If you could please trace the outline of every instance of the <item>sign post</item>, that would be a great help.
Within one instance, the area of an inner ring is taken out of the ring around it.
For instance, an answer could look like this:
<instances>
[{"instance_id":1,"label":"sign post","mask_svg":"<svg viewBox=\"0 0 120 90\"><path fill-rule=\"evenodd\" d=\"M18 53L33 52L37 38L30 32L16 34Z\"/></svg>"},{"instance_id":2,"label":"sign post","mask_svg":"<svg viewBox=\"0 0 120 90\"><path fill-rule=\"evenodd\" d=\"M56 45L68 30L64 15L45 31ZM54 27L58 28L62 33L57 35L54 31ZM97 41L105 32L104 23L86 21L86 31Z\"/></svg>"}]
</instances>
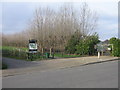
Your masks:
<instances>
[{"instance_id":1,"label":"sign post","mask_svg":"<svg viewBox=\"0 0 120 90\"><path fill-rule=\"evenodd\" d=\"M28 56L32 61L33 58L33 56L36 52L37 54L37 48L38 50L37 45L37 40L33 39L29 40L29 51Z\"/></svg>"},{"instance_id":2,"label":"sign post","mask_svg":"<svg viewBox=\"0 0 120 90\"><path fill-rule=\"evenodd\" d=\"M100 58L100 52L103 57L104 52L107 50L111 51L112 50L113 52L113 44L109 44L97 43L99 44L95 45L95 49L97 49L98 54L98 58ZM112 48L108 47L112 45Z\"/></svg>"},{"instance_id":3,"label":"sign post","mask_svg":"<svg viewBox=\"0 0 120 90\"><path fill-rule=\"evenodd\" d=\"M100 58L100 52L98 52L98 58Z\"/></svg>"},{"instance_id":4,"label":"sign post","mask_svg":"<svg viewBox=\"0 0 120 90\"><path fill-rule=\"evenodd\" d=\"M29 40L29 52L32 53L37 53L37 40L31 39L33 40Z\"/></svg>"},{"instance_id":5,"label":"sign post","mask_svg":"<svg viewBox=\"0 0 120 90\"><path fill-rule=\"evenodd\" d=\"M100 44L97 44L96 46L98 54L98 58L100 59L100 52L103 51L103 46L100 42Z\"/></svg>"}]
</instances>

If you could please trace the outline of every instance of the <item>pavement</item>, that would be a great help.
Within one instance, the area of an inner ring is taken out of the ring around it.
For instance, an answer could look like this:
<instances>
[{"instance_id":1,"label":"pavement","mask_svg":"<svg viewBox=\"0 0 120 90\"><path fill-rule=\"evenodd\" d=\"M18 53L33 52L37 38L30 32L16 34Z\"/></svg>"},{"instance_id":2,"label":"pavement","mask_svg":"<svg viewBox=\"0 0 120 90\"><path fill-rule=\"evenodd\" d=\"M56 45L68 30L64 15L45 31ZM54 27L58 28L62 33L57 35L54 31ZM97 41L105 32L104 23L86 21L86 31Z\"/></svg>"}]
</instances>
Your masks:
<instances>
[{"instance_id":1,"label":"pavement","mask_svg":"<svg viewBox=\"0 0 120 90\"><path fill-rule=\"evenodd\" d=\"M103 62L114 61L118 59L118 57L102 56L101 56L99 60L97 57L98 56L91 56L89 57L84 57L72 58L56 59L49 60L35 61L31 61L33 62L29 61L18 60L7 58L2 58L2 61L6 63L7 65L8 63L8 69L4 70L2 70L2 76L5 77L12 76L20 74L30 73L35 72L49 70L53 69L52 70L64 68L69 68L74 67L87 65L92 64L99 63Z\"/></svg>"},{"instance_id":2,"label":"pavement","mask_svg":"<svg viewBox=\"0 0 120 90\"><path fill-rule=\"evenodd\" d=\"M2 84L3 88L118 88L118 61L112 61L108 62L100 63L96 64L92 64L83 66L78 66L70 68L56 69L52 69L40 71L39 70L36 72L26 73L12 76L4 77L3 76L2 82L3 80ZM65 64L67 62L66 60ZM54 65L56 62L53 64ZM62 60L61 62L63 62Z\"/></svg>"}]
</instances>

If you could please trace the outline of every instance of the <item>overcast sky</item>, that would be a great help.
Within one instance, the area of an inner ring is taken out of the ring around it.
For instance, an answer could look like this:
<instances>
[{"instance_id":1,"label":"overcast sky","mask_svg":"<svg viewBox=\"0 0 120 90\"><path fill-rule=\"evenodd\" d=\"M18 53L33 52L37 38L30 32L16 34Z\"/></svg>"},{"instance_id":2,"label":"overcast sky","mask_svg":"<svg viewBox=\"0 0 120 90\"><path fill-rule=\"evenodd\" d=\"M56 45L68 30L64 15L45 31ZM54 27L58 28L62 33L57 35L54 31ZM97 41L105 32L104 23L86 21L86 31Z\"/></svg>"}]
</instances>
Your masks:
<instances>
[{"instance_id":1,"label":"overcast sky","mask_svg":"<svg viewBox=\"0 0 120 90\"><path fill-rule=\"evenodd\" d=\"M25 29L28 24L30 19L32 19L34 10L38 7L41 6L41 7L45 7L47 6L52 8L55 9L62 5L65 2L4 2L4 3L0 3L0 14L1 12L0 17L0 28L2 28L2 32L7 34L11 34L17 32L19 32ZM118 2L114 1L109 2L109 1L106 2L102 1L97 2L93 1L89 2L86 1L90 8L98 13L99 17L98 24L98 29L97 27L96 32L98 32L100 39L100 40L104 40L108 39L112 37L117 37L118 35ZM81 2L72 2L72 3L76 8L79 7L79 6ZM2 22L1 20L2 18ZM2 11L1 9L2 8ZM1 5L2 4L2 6Z\"/></svg>"}]
</instances>

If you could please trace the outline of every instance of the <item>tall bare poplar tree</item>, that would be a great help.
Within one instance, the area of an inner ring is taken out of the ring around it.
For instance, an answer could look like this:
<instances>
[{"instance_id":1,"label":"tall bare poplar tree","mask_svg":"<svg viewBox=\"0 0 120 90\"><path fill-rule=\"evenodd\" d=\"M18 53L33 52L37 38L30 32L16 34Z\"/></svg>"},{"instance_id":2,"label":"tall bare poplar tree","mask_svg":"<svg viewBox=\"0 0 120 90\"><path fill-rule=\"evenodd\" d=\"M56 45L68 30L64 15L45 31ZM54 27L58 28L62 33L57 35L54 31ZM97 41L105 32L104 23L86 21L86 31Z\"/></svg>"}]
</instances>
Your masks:
<instances>
[{"instance_id":1,"label":"tall bare poplar tree","mask_svg":"<svg viewBox=\"0 0 120 90\"><path fill-rule=\"evenodd\" d=\"M74 33L77 33L78 37L91 35L93 34L95 29L96 29L97 23L97 16L95 12L90 9L86 3L82 3L78 9L74 8L74 7L71 3L69 4L65 4L58 8L60 9L56 10L55 10L48 7L46 8L42 8L40 7L35 10L34 15L34 16L29 24L27 29L20 33L16 33L11 35L3 35L3 45L8 45L20 47L26 47L29 39L37 39L39 48L40 51L43 48L52 48L57 49L64 50L64 48L66 44L70 38Z\"/></svg>"}]
</instances>

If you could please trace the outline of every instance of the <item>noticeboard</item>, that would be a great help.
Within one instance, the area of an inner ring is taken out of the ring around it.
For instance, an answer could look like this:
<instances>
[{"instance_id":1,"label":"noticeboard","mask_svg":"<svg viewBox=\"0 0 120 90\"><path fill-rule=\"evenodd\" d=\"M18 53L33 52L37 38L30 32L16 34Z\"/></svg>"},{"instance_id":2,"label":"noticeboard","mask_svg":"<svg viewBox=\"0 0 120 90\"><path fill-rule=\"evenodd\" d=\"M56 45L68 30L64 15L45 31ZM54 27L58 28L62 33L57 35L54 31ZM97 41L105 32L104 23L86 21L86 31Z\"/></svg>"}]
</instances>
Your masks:
<instances>
[{"instance_id":1,"label":"noticeboard","mask_svg":"<svg viewBox=\"0 0 120 90\"><path fill-rule=\"evenodd\" d=\"M29 41L29 52L32 53L36 53L38 48L37 47L37 42L36 44L37 40L32 40L34 39L30 40Z\"/></svg>"},{"instance_id":2,"label":"noticeboard","mask_svg":"<svg viewBox=\"0 0 120 90\"><path fill-rule=\"evenodd\" d=\"M103 52L107 50L111 50L111 48L109 48L107 44L97 44L96 47L98 52L103 51Z\"/></svg>"},{"instance_id":3,"label":"noticeboard","mask_svg":"<svg viewBox=\"0 0 120 90\"><path fill-rule=\"evenodd\" d=\"M97 46L97 51L102 51L102 46Z\"/></svg>"},{"instance_id":4,"label":"noticeboard","mask_svg":"<svg viewBox=\"0 0 120 90\"><path fill-rule=\"evenodd\" d=\"M37 44L35 43L29 43L29 48L30 50L34 50L37 49Z\"/></svg>"}]
</instances>

